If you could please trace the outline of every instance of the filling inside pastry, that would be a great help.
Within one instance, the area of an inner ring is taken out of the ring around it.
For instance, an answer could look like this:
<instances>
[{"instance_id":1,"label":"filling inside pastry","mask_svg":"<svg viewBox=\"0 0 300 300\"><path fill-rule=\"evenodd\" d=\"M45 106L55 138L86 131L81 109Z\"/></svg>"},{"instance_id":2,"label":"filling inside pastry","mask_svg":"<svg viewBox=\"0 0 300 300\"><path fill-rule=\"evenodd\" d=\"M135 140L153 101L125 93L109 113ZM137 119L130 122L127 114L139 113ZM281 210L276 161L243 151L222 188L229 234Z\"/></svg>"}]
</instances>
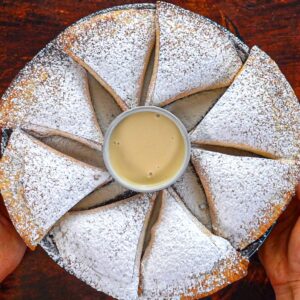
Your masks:
<instances>
[{"instance_id":1,"label":"filling inside pastry","mask_svg":"<svg viewBox=\"0 0 300 300\"><path fill-rule=\"evenodd\" d=\"M164 107L164 108L172 113L178 117L186 127L189 132L197 126L197 125L209 111L223 94L227 88L220 88L212 90L201 92L185 97L177 101L171 103Z\"/></svg>"},{"instance_id":2,"label":"filling inside pastry","mask_svg":"<svg viewBox=\"0 0 300 300\"><path fill-rule=\"evenodd\" d=\"M78 160L93 166L100 168L104 168L104 164L101 151L91 148L74 140L66 138L61 136L52 135L50 136L38 137L39 140L54 149Z\"/></svg>"},{"instance_id":3,"label":"filling inside pastry","mask_svg":"<svg viewBox=\"0 0 300 300\"><path fill-rule=\"evenodd\" d=\"M88 72L88 76L89 88L92 102L101 131L105 134L106 131L109 125L114 119L118 115L122 112L122 111L118 104L114 100L114 99L108 91L92 76Z\"/></svg>"},{"instance_id":4,"label":"filling inside pastry","mask_svg":"<svg viewBox=\"0 0 300 300\"><path fill-rule=\"evenodd\" d=\"M141 186L157 186L166 183L176 176L181 170L185 160L186 152L186 146L184 138L177 124L162 113L149 111L140 111L132 114L124 118L113 130L109 142L109 158L111 166L118 176L130 184Z\"/></svg>"}]
</instances>

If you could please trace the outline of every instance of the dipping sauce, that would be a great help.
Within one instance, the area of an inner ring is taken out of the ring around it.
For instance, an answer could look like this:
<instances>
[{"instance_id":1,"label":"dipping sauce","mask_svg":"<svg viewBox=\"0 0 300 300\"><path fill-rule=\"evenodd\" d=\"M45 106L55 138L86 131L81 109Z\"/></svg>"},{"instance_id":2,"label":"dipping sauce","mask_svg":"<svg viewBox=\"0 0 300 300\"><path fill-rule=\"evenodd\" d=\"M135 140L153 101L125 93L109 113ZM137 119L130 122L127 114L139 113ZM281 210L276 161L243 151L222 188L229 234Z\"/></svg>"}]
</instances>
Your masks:
<instances>
[{"instance_id":1,"label":"dipping sauce","mask_svg":"<svg viewBox=\"0 0 300 300\"><path fill-rule=\"evenodd\" d=\"M175 122L166 116L159 112L143 111L136 111L123 119L113 130L110 137L108 150L111 167L120 178L132 185L139 186L155 186L163 184L176 176L182 167L184 163L186 155L186 146L184 138L180 130Z\"/></svg>"}]
</instances>

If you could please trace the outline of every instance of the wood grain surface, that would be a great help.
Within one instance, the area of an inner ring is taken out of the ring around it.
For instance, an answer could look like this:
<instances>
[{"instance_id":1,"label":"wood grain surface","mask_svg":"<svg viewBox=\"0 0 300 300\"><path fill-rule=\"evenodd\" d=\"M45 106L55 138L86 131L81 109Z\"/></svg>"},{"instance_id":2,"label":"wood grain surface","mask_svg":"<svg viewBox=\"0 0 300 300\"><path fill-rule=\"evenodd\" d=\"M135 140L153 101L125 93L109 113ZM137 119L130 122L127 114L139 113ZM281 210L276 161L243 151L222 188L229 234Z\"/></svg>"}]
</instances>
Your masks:
<instances>
[{"instance_id":1,"label":"wood grain surface","mask_svg":"<svg viewBox=\"0 0 300 300\"><path fill-rule=\"evenodd\" d=\"M266 0L255 1L251 0L181 0L169 1L208 17L226 27L238 36L250 46L257 45L267 52L277 62L296 92L297 96L300 97L300 0L278 0L274 1ZM153 1L130 1L78 0L33 0L29 1L13 0L0 0L0 94L3 93L19 70L43 47L67 26L80 18L98 10L120 4L141 2L155 2ZM23 261L16 271L3 282L0 287L0 299L10 300L15 299L40 299L44 300L77 299L113 299L105 294L97 292L63 270L50 259L40 247L34 252L27 252ZM244 279L236 283L207 299L262 300L268 300L275 299L271 286L258 259L254 256L250 266L249 275Z\"/></svg>"}]
</instances>

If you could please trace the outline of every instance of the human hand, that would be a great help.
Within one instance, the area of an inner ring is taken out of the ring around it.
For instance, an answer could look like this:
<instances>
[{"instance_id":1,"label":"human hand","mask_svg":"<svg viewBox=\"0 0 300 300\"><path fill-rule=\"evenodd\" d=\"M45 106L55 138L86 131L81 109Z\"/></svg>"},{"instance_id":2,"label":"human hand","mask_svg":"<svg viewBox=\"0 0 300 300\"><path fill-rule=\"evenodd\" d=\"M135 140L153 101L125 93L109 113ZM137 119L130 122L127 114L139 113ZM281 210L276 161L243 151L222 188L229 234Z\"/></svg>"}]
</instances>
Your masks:
<instances>
[{"instance_id":1,"label":"human hand","mask_svg":"<svg viewBox=\"0 0 300 300\"><path fill-rule=\"evenodd\" d=\"M17 266L18 266L22 259L26 249L26 245L16 231L10 220L5 207L3 203L2 199L0 199L0 282L2 282L8 275L14 271Z\"/></svg>"},{"instance_id":2,"label":"human hand","mask_svg":"<svg viewBox=\"0 0 300 300\"><path fill-rule=\"evenodd\" d=\"M281 300L300 299L300 185L298 185L296 198L292 201L286 210L279 219L274 228L259 252L259 256L274 290L277 300Z\"/></svg>"}]
</instances>

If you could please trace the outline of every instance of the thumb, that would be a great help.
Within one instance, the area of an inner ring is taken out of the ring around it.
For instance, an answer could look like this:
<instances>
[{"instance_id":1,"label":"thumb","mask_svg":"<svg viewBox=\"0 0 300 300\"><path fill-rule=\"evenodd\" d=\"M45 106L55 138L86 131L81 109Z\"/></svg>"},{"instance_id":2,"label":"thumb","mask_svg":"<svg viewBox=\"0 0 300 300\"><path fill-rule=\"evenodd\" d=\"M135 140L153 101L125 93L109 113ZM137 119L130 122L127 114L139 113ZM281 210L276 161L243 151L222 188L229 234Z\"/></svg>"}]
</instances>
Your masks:
<instances>
[{"instance_id":1,"label":"thumb","mask_svg":"<svg viewBox=\"0 0 300 300\"><path fill-rule=\"evenodd\" d=\"M288 255L290 266L293 272L300 274L300 214L298 211L298 217L292 230L290 236L288 250ZM300 185L298 185L297 189L297 193L296 200L295 200L300 208Z\"/></svg>"}]
</instances>

